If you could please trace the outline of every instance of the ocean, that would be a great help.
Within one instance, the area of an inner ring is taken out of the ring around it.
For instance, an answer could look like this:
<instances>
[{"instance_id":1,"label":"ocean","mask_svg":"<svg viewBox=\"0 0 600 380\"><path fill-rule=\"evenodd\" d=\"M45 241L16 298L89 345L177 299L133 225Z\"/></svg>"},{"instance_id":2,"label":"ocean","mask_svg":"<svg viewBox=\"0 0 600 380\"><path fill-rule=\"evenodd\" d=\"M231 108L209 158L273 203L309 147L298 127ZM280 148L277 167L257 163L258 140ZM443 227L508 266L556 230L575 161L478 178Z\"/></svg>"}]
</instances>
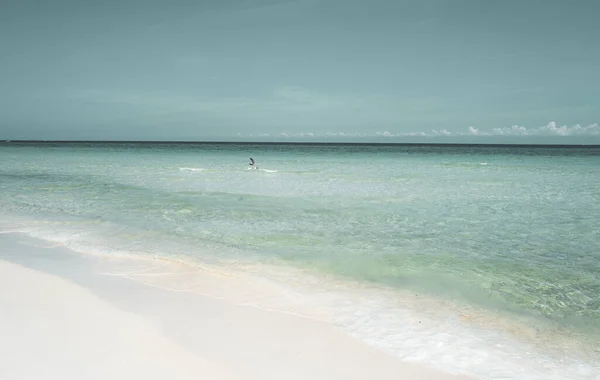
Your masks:
<instances>
[{"instance_id":1,"label":"ocean","mask_svg":"<svg viewBox=\"0 0 600 380\"><path fill-rule=\"evenodd\" d=\"M0 143L0 231L20 231L42 239L64 243L77 251L106 255L156 257L250 271L296 290L300 297L316 297L332 309L334 323L346 332L395 356L449 371L460 371L491 379L600 379L600 147L431 145L179 143ZM250 156L258 168L249 166Z\"/></svg>"}]
</instances>

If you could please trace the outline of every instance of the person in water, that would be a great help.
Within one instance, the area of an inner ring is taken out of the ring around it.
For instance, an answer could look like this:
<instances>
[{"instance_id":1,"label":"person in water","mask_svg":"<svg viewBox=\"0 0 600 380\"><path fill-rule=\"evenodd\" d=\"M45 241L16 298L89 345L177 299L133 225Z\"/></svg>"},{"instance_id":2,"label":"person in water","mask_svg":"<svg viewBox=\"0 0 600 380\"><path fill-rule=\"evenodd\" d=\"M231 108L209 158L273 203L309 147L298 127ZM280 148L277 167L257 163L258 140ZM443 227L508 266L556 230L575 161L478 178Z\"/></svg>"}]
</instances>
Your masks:
<instances>
[{"instance_id":1,"label":"person in water","mask_svg":"<svg viewBox=\"0 0 600 380\"><path fill-rule=\"evenodd\" d=\"M258 166L255 165L255 163L254 159L250 157L250 161L249 165L254 168L257 169L258 169Z\"/></svg>"}]
</instances>

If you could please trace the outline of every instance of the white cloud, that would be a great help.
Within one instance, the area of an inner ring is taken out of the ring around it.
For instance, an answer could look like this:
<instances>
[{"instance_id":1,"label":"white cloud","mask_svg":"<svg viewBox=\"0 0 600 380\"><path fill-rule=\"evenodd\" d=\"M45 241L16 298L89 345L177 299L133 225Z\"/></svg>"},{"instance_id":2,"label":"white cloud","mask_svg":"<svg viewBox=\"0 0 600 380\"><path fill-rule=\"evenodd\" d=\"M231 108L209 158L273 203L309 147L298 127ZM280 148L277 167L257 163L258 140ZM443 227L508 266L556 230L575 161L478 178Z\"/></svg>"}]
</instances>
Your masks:
<instances>
[{"instance_id":1,"label":"white cloud","mask_svg":"<svg viewBox=\"0 0 600 380\"><path fill-rule=\"evenodd\" d=\"M490 131L486 131L470 126L464 132L453 132L446 129L436 130L435 129L428 133L424 132L399 132L395 133L388 131L379 131L367 133L345 132L302 132L292 133L282 132L277 136L305 138L336 137L353 138L366 137L381 137L385 138L404 137L436 137L469 136L565 136L600 136L600 126L596 123L584 126L578 124L571 126L557 126L556 122L551 122L541 127L528 129L523 126L514 125L510 127L495 128ZM259 136L274 137L278 135L262 134Z\"/></svg>"},{"instance_id":2,"label":"white cloud","mask_svg":"<svg viewBox=\"0 0 600 380\"><path fill-rule=\"evenodd\" d=\"M568 136L572 130L567 127L568 126L557 127L556 122L552 121L545 126L539 129L541 134L545 134L563 136Z\"/></svg>"},{"instance_id":3,"label":"white cloud","mask_svg":"<svg viewBox=\"0 0 600 380\"><path fill-rule=\"evenodd\" d=\"M600 135L600 126L596 123L581 127L583 126L578 124L571 126L562 126L558 127L555 121L549 123L545 126L536 131L536 133L543 134L561 136L579 136L583 135L598 136Z\"/></svg>"},{"instance_id":4,"label":"white cloud","mask_svg":"<svg viewBox=\"0 0 600 380\"><path fill-rule=\"evenodd\" d=\"M558 127L556 122L552 121L544 126L537 128L528 129L523 126L513 125L512 127L498 128L493 129L493 135L514 136L600 136L600 126L596 123L585 126L582 126L578 124L571 126L564 125Z\"/></svg>"},{"instance_id":5,"label":"white cloud","mask_svg":"<svg viewBox=\"0 0 600 380\"><path fill-rule=\"evenodd\" d=\"M495 128L491 131L493 135L508 136L524 136L528 135L528 132L526 128L522 126L514 125L511 127Z\"/></svg>"},{"instance_id":6,"label":"white cloud","mask_svg":"<svg viewBox=\"0 0 600 380\"><path fill-rule=\"evenodd\" d=\"M432 131L433 135L438 136L450 136L453 134L446 129L441 129L443 130L434 130Z\"/></svg>"},{"instance_id":7,"label":"white cloud","mask_svg":"<svg viewBox=\"0 0 600 380\"><path fill-rule=\"evenodd\" d=\"M510 127L496 128L492 129L490 132L482 131L473 127L469 127L467 135L490 136L600 136L600 126L596 123L585 126L582 126L578 124L571 126L564 125L559 127L556 122L553 121L541 127L533 128L527 128L523 126L515 125ZM451 133L450 135L458 136L465 135L459 132L457 133ZM434 136L436 131L433 131Z\"/></svg>"},{"instance_id":8,"label":"white cloud","mask_svg":"<svg viewBox=\"0 0 600 380\"><path fill-rule=\"evenodd\" d=\"M420 136L425 137L430 135L424 132L409 132L407 133L401 133L396 135L398 136L413 137L418 136L416 137Z\"/></svg>"}]
</instances>

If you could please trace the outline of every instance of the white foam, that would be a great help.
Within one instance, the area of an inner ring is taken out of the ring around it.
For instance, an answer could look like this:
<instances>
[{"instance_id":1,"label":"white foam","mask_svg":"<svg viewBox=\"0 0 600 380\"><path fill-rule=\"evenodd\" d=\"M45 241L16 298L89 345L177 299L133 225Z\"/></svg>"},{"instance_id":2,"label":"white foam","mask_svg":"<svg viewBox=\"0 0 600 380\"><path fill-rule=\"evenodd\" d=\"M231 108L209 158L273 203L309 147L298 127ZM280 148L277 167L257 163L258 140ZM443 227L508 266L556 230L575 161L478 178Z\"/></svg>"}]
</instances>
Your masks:
<instances>
[{"instance_id":1,"label":"white foam","mask_svg":"<svg viewBox=\"0 0 600 380\"><path fill-rule=\"evenodd\" d=\"M543 352L543 348L527 340L525 336L514 335L504 330L501 325L507 322L489 316L476 310L462 311L453 306L432 300L427 300L421 304L413 296L406 294L402 305L398 305L399 294L365 291L362 297L354 295L346 300L338 300L336 321L340 327L352 335L405 360L432 365L439 369L452 372L466 372L482 378L495 379L559 380L564 379L598 379L599 373L596 366L571 357L555 357ZM514 329L523 328L516 323ZM528 335L527 331L522 331L523 335Z\"/></svg>"},{"instance_id":2,"label":"white foam","mask_svg":"<svg viewBox=\"0 0 600 380\"><path fill-rule=\"evenodd\" d=\"M278 172L277 170L267 169L263 169L255 167L249 167L245 170L255 170L259 172L274 173Z\"/></svg>"},{"instance_id":3,"label":"white foam","mask_svg":"<svg viewBox=\"0 0 600 380\"><path fill-rule=\"evenodd\" d=\"M455 373L469 373L480 378L540 380L582 379L595 380L600 379L600 372L596 365L568 355L553 356L539 345L546 337L533 341L539 332L520 323L481 310L459 306L447 301L396 289L355 284L332 279L326 282L307 273L300 273L292 269L260 265L256 267L256 274L279 283L283 287L293 286L296 292L295 299L308 298L320 301L321 307L332 312L334 322L347 333L404 360L432 366L443 371Z\"/></svg>"},{"instance_id":4,"label":"white foam","mask_svg":"<svg viewBox=\"0 0 600 380\"><path fill-rule=\"evenodd\" d=\"M191 171L195 172L200 171L204 171L207 169L203 168L195 168L187 167L183 167L178 169L181 171Z\"/></svg>"}]
</instances>

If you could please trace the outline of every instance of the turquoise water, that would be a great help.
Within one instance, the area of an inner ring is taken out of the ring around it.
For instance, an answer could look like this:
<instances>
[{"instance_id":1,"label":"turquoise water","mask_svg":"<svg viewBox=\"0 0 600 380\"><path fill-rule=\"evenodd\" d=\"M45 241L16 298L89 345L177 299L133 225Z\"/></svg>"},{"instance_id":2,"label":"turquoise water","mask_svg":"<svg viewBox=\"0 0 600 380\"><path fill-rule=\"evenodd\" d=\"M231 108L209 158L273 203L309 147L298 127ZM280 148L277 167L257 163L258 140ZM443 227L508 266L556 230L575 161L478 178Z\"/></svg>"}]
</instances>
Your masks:
<instances>
[{"instance_id":1,"label":"turquoise water","mask_svg":"<svg viewBox=\"0 0 600 380\"><path fill-rule=\"evenodd\" d=\"M186 257L218 263L249 262L298 268L313 275L410 292L480 311L515 324L522 323L538 331L529 343L541 353L530 362L553 361L546 376L541 368L528 370L525 361L519 361L510 373L505 359L502 376L522 379L524 373L539 373L538 378L547 378L568 367L582 370L574 378L600 378L600 174L600 148L423 146L373 146L196 144L9 144L0 145L0 215L6 225L26 217L31 234L100 246L107 253L126 250L140 254ZM484 375L490 364L479 362L453 368ZM368 332L354 320L352 330L366 340L378 344ZM249 156L256 160L259 170L249 169ZM454 357L450 362L460 362L464 358ZM367 323L376 324L376 315ZM485 341L476 350L485 350ZM501 330L503 322L492 327ZM401 344L391 350L401 351Z\"/></svg>"}]
</instances>

